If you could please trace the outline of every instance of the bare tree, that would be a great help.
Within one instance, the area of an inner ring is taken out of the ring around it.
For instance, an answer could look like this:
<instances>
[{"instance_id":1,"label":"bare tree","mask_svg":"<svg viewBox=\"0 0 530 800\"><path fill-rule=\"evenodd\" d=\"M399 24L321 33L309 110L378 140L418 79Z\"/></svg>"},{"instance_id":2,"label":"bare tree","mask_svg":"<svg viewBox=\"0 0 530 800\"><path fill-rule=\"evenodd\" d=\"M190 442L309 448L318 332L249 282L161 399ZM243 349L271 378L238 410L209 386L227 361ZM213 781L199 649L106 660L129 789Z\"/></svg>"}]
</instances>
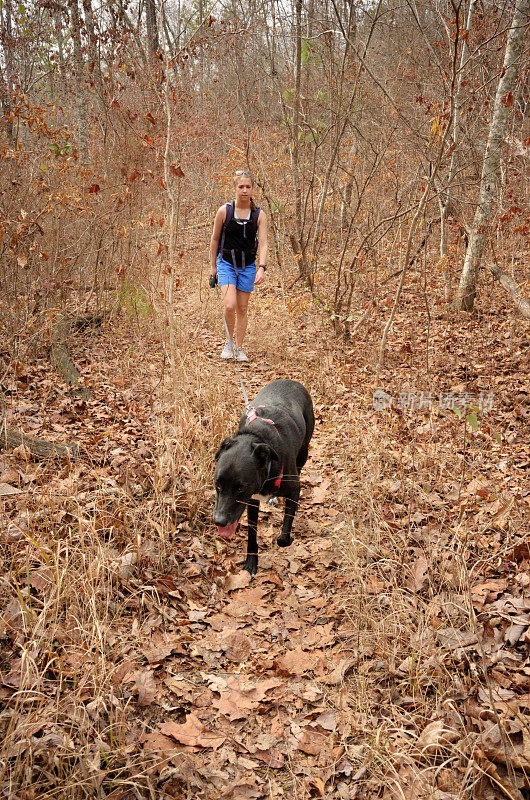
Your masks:
<instances>
[{"instance_id":1,"label":"bare tree","mask_svg":"<svg viewBox=\"0 0 530 800\"><path fill-rule=\"evenodd\" d=\"M13 84L13 49L12 26L12 5L11 0L5 0L0 10L1 16L1 36L3 45L5 69L3 69L0 62L0 103L4 118L4 122L7 139L9 146L13 146L15 142L11 115Z\"/></svg>"},{"instance_id":2,"label":"bare tree","mask_svg":"<svg viewBox=\"0 0 530 800\"><path fill-rule=\"evenodd\" d=\"M302 226L302 194L300 178L300 165L299 161L301 128L300 123L301 99L301 76L302 60L301 56L302 46L302 0L296 0L295 13L295 80L293 104L293 139L291 155L291 163L293 178L295 201L295 230L296 240L293 244L295 250L301 255L300 266L300 274L306 276L307 270L304 253L301 246Z\"/></svg>"},{"instance_id":3,"label":"bare tree","mask_svg":"<svg viewBox=\"0 0 530 800\"><path fill-rule=\"evenodd\" d=\"M504 62L496 94L492 119L483 163L478 204L458 289L455 305L461 310L469 311L473 310L476 293L477 274L480 267L488 230L492 214L502 148L509 109L513 102L513 93L518 72L518 62L523 46L530 7L530 0L517 0L511 26L508 33Z\"/></svg>"},{"instance_id":4,"label":"bare tree","mask_svg":"<svg viewBox=\"0 0 530 800\"><path fill-rule=\"evenodd\" d=\"M155 0L146 0L145 10L146 18L147 39L149 59L152 65L155 60L157 52L159 48L159 41L156 6Z\"/></svg>"},{"instance_id":5,"label":"bare tree","mask_svg":"<svg viewBox=\"0 0 530 800\"><path fill-rule=\"evenodd\" d=\"M85 23L88 39L88 58L89 56L88 69L89 75L92 76L92 80L95 88L100 112L105 113L106 108L103 96L101 71L97 45L97 39L92 4L91 0L82 0L83 6Z\"/></svg>"},{"instance_id":6,"label":"bare tree","mask_svg":"<svg viewBox=\"0 0 530 800\"><path fill-rule=\"evenodd\" d=\"M448 261L448 220L454 208L453 185L459 161L460 151L460 139L463 122L463 115L461 98L463 77L465 73L465 68L469 53L468 40L472 25L477 0L471 0L468 11L465 29L462 35L462 46L460 56L460 65L456 77L452 100L453 105L452 120L452 147L451 158L448 173L446 177L444 190L440 193L438 199L440 207L440 260L445 273L445 296L448 301L451 293L451 272ZM456 58L459 32L458 28L459 22L459 6L456 8L456 19L457 27L455 41L454 57Z\"/></svg>"},{"instance_id":7,"label":"bare tree","mask_svg":"<svg viewBox=\"0 0 530 800\"><path fill-rule=\"evenodd\" d=\"M81 21L78 4L78 0L68 0L68 4L70 12L71 30L73 43L76 90L76 100L78 123L78 141L80 154L83 161L88 161L88 138L87 115L87 102L85 90L85 67L82 50L81 33Z\"/></svg>"}]
</instances>

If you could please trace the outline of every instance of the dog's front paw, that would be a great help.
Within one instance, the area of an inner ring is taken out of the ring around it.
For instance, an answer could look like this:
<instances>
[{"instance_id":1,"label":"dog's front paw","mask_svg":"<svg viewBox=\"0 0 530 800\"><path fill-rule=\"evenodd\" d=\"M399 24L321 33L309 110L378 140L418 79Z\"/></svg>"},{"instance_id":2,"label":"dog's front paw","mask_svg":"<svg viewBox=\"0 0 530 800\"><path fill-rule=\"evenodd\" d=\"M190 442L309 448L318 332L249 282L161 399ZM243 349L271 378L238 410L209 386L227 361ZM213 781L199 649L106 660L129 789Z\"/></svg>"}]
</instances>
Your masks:
<instances>
[{"instance_id":1,"label":"dog's front paw","mask_svg":"<svg viewBox=\"0 0 530 800\"><path fill-rule=\"evenodd\" d=\"M257 572L258 564L258 554L248 553L245 561L241 567L246 570L250 573L251 577L254 577Z\"/></svg>"},{"instance_id":2,"label":"dog's front paw","mask_svg":"<svg viewBox=\"0 0 530 800\"><path fill-rule=\"evenodd\" d=\"M278 536L277 541L278 546L282 547L286 547L292 544L294 537L287 533L283 533Z\"/></svg>"}]
</instances>

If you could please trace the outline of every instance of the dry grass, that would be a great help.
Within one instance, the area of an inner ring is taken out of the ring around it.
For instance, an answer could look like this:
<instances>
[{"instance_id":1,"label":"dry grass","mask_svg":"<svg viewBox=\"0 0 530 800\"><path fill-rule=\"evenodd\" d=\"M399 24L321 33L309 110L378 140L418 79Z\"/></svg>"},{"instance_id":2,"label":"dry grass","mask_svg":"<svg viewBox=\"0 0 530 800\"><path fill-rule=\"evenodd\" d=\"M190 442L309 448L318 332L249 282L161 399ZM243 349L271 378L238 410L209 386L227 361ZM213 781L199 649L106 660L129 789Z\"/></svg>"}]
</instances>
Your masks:
<instances>
[{"instance_id":1,"label":"dry grass","mask_svg":"<svg viewBox=\"0 0 530 800\"><path fill-rule=\"evenodd\" d=\"M346 647L354 656L345 684L352 710L352 737L343 743L363 787L358 796L378 796L378 787L386 787L386 798L438 797L465 798L473 796L485 773L476 757L477 735L466 728L462 703L465 697L475 696L481 687L489 690L489 679L483 652L465 654L458 644L437 639L436 630L483 638L470 597L470 587L499 563L499 553L485 557L475 530L457 508L445 503L439 517L424 518L424 525L413 522L415 511L427 512L425 486L460 485L464 476L449 437L427 437L424 450L437 452L434 459L416 452L416 462L405 459L411 443L403 437L402 420L388 413L377 428L364 423L337 454L336 463L348 463L348 502L343 503L347 522L336 536L336 545L342 552L344 634ZM502 544L505 556L522 539L515 516ZM384 514L391 507L398 510L398 519ZM418 547L425 562L418 560Z\"/></svg>"},{"instance_id":2,"label":"dry grass","mask_svg":"<svg viewBox=\"0 0 530 800\"><path fill-rule=\"evenodd\" d=\"M170 619L159 597L156 579L169 575L186 587L189 564L179 548L185 539L211 542L212 460L217 444L236 424L242 401L237 369L226 370L207 355L222 344L222 327L216 302L209 295L196 303L193 327L186 321L184 296L173 371L139 321L123 373L134 394L148 387L154 403L146 436L150 442L148 480L126 491L106 462L85 462L57 473L51 464L28 501L13 500L5 508L1 545L1 625L2 691L0 784L5 797L31 800L38 798L159 797L160 774L153 768L154 758L137 745L142 726L155 730L157 709L139 708L128 661L130 651L147 647L153 630L170 629L181 612L176 598ZM286 314L268 291L249 335L249 348L256 356L252 370L241 372L250 397L269 377L287 375L301 379L314 393L318 422L313 452L320 469L334 477L327 502L338 514L324 529L332 533L341 568L329 588L340 614L340 636L348 666L341 689L350 727L342 738L344 757L350 761L359 797L431 798L472 796L482 771L474 759L476 735L464 728L461 700L488 684L480 659L451 650L436 635L436 630L477 631L468 589L492 562L513 548L518 530L516 515L506 527L501 550L489 554L471 518L442 494L447 487L463 486L489 455L472 432L466 461L453 442L462 440L463 426L455 417L436 413L422 421L423 434L414 434L411 418L385 411L376 420L370 407L371 380L347 369L348 352L332 341L311 306L296 305Z\"/></svg>"}]
</instances>

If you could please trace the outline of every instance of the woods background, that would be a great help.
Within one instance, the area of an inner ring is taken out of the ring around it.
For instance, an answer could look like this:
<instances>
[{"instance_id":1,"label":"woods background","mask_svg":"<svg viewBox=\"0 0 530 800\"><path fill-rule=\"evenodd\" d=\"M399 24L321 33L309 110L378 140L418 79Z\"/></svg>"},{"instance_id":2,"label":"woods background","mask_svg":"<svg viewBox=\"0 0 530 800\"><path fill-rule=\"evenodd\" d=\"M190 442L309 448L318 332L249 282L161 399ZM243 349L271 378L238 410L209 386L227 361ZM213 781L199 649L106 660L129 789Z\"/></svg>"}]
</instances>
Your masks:
<instances>
[{"instance_id":1,"label":"woods background","mask_svg":"<svg viewBox=\"0 0 530 800\"><path fill-rule=\"evenodd\" d=\"M0 796L15 800L64 798L240 800L244 798L354 800L527 800L530 796L530 524L529 243L530 49L528 0L427 2L309 0L214 3L1 0L0 5L0 391ZM280 553L274 544L281 511L262 510L259 572L254 582L240 569L242 532L230 543L219 541L212 524L212 464L219 441L235 429L243 405L240 376L250 397L274 377L302 380L313 396L317 419L291 548ZM258 201L270 218L269 271L251 304L247 371L217 358L225 334L216 295L207 288L211 227L217 206L231 198L234 171L252 169Z\"/></svg>"},{"instance_id":2,"label":"woods background","mask_svg":"<svg viewBox=\"0 0 530 800\"><path fill-rule=\"evenodd\" d=\"M481 197L482 218L474 227L486 238L467 269L475 272L481 261L506 274L517 303L528 278L528 50L524 46L529 4L469 3L276 3L217 6L166 3L81 5L75 2L3 3L1 96L3 113L2 292L7 328L30 325L38 330L48 309L103 300L106 292L145 284L149 295L168 297L169 245L167 191L174 193L175 274L181 258L203 266L213 209L229 195L234 168L250 167L256 175L262 203L271 218L272 254L282 277L299 272L332 318L337 332L346 336L370 303L381 299L381 284L407 266L446 298L472 309L475 290L461 278L482 184L487 183L491 199ZM485 159L494 149L497 161L484 172ZM495 124L497 140L485 148ZM505 62L512 47L510 70Z\"/></svg>"}]
</instances>

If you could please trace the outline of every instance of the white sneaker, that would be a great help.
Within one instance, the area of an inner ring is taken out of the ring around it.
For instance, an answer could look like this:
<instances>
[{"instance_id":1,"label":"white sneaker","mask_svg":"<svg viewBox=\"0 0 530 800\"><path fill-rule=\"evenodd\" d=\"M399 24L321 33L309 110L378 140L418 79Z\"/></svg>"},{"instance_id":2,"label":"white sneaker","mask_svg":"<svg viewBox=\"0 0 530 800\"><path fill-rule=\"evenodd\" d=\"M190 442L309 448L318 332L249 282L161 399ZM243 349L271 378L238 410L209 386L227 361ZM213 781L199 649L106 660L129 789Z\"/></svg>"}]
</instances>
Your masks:
<instances>
[{"instance_id":1,"label":"white sneaker","mask_svg":"<svg viewBox=\"0 0 530 800\"><path fill-rule=\"evenodd\" d=\"M249 360L242 348L236 347L235 350L235 360L239 361L240 362L248 362Z\"/></svg>"},{"instance_id":2,"label":"white sneaker","mask_svg":"<svg viewBox=\"0 0 530 800\"><path fill-rule=\"evenodd\" d=\"M234 354L234 344L230 341L226 341L221 354L221 359L231 359Z\"/></svg>"}]
</instances>

